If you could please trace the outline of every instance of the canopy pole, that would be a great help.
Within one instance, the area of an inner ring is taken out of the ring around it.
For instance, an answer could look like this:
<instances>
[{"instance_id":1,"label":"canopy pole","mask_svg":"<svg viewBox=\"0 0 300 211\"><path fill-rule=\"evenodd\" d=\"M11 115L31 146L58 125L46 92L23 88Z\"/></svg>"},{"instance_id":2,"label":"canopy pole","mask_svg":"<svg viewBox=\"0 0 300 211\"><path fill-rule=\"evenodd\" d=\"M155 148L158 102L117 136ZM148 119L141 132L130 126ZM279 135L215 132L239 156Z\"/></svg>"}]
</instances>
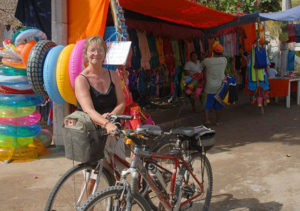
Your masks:
<instances>
[{"instance_id":1,"label":"canopy pole","mask_svg":"<svg viewBox=\"0 0 300 211\"><path fill-rule=\"evenodd\" d=\"M67 15L67 0L51 0L51 22L52 40L58 44L67 45L68 20ZM64 145L63 138L63 126L62 128L64 117L69 114L70 110L69 108L69 104L60 105L53 102L53 141L56 146L60 146Z\"/></svg>"},{"instance_id":2,"label":"canopy pole","mask_svg":"<svg viewBox=\"0 0 300 211\"><path fill-rule=\"evenodd\" d=\"M110 6L113 20L115 28L116 31L119 32L117 38L118 36L118 40L120 40L120 35L121 31L120 26L118 19L117 10L117 5L115 0L110 0Z\"/></svg>"}]
</instances>

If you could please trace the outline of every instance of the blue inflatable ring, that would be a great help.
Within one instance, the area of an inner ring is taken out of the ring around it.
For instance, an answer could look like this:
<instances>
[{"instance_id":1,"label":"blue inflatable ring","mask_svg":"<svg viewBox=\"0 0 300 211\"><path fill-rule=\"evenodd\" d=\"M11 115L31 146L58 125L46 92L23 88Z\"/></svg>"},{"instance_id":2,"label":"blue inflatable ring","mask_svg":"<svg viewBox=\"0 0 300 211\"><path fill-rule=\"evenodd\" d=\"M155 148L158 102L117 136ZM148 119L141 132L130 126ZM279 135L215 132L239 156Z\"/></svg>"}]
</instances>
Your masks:
<instances>
[{"instance_id":1,"label":"blue inflatable ring","mask_svg":"<svg viewBox=\"0 0 300 211\"><path fill-rule=\"evenodd\" d=\"M25 76L27 75L27 71L26 69L22 69L10 67L5 65L0 65L0 74L6 76Z\"/></svg>"},{"instance_id":2,"label":"blue inflatable ring","mask_svg":"<svg viewBox=\"0 0 300 211\"><path fill-rule=\"evenodd\" d=\"M0 79L0 84L3 85L9 85L22 84L26 85L24 84L29 84L27 76L1 76Z\"/></svg>"},{"instance_id":3,"label":"blue inflatable ring","mask_svg":"<svg viewBox=\"0 0 300 211\"><path fill-rule=\"evenodd\" d=\"M30 84L29 83L28 81L26 84L19 84L5 85L7 87L12 89L21 90L31 90L32 88Z\"/></svg>"},{"instance_id":4,"label":"blue inflatable ring","mask_svg":"<svg viewBox=\"0 0 300 211\"><path fill-rule=\"evenodd\" d=\"M25 107L38 105L44 102L44 98L34 94L23 95L19 94L3 94L1 95L0 96L0 104L1 106L20 107Z\"/></svg>"},{"instance_id":5,"label":"blue inflatable ring","mask_svg":"<svg viewBox=\"0 0 300 211\"><path fill-rule=\"evenodd\" d=\"M0 124L0 134L8 136L17 137L31 137L36 135L40 133L41 129L41 127L39 123L37 124L36 124L28 126L15 126Z\"/></svg>"},{"instance_id":6,"label":"blue inflatable ring","mask_svg":"<svg viewBox=\"0 0 300 211\"><path fill-rule=\"evenodd\" d=\"M60 45L53 47L48 53L45 60L43 70L43 77L45 88L48 94L52 101L58 104L64 104L66 103L64 99L62 97L58 89L56 79L56 70L57 62L60 52L63 50L64 46Z\"/></svg>"}]
</instances>

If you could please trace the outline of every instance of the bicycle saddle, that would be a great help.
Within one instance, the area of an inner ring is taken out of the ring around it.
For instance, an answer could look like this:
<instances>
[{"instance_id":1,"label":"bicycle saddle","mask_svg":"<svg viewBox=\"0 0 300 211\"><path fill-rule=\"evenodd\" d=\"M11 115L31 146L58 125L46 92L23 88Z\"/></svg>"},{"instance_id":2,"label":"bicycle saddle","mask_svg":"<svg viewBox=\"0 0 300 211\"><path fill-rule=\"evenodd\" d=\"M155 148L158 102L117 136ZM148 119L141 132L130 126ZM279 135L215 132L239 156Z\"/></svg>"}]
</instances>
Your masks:
<instances>
[{"instance_id":1,"label":"bicycle saddle","mask_svg":"<svg viewBox=\"0 0 300 211\"><path fill-rule=\"evenodd\" d=\"M161 130L160 126L156 125L142 125L142 126L136 129L136 132L140 134L147 135L153 135L158 136L162 134L162 128Z\"/></svg>"},{"instance_id":2,"label":"bicycle saddle","mask_svg":"<svg viewBox=\"0 0 300 211\"><path fill-rule=\"evenodd\" d=\"M215 131L211 129L201 125L202 126L190 127L184 127L176 128L171 130L171 133L177 135L182 135L190 137L197 136L195 135L199 136L197 138L204 135L209 133L214 135L215 133Z\"/></svg>"}]
</instances>

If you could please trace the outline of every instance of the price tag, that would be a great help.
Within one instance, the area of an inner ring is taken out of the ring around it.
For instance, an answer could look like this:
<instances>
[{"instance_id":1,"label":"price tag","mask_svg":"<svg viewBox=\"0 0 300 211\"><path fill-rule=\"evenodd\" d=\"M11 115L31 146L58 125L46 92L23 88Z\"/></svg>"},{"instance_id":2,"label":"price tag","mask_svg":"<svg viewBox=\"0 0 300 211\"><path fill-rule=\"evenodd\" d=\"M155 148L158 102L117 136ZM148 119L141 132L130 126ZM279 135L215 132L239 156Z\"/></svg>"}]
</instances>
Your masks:
<instances>
[{"instance_id":1,"label":"price tag","mask_svg":"<svg viewBox=\"0 0 300 211\"><path fill-rule=\"evenodd\" d=\"M125 65L129 52L131 44L131 41L122 41L118 42L108 42L106 43L107 47L107 52L106 57L103 64L108 65Z\"/></svg>"}]
</instances>

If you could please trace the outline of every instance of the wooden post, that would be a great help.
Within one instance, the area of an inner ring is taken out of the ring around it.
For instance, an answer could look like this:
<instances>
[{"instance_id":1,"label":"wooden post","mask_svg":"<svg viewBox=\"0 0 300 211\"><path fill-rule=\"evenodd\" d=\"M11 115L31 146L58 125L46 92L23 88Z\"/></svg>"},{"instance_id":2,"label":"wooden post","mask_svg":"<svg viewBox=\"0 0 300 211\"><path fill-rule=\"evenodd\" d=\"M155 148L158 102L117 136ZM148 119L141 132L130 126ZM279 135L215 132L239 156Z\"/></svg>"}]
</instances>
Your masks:
<instances>
[{"instance_id":1,"label":"wooden post","mask_svg":"<svg viewBox=\"0 0 300 211\"><path fill-rule=\"evenodd\" d=\"M68 20L67 15L67 0L51 0L51 18L52 40L58 44L67 45ZM54 103L53 104L53 140L55 145L59 146L64 145L63 142L63 128L62 128L64 117L69 114L69 104L61 105Z\"/></svg>"},{"instance_id":2,"label":"wooden post","mask_svg":"<svg viewBox=\"0 0 300 211\"><path fill-rule=\"evenodd\" d=\"M115 1L116 0L110 0L110 4L111 12L115 28L116 31L121 33L120 25L118 20L117 11L117 5ZM120 39L120 35L119 33L117 37L118 41L120 41L121 37Z\"/></svg>"}]
</instances>

